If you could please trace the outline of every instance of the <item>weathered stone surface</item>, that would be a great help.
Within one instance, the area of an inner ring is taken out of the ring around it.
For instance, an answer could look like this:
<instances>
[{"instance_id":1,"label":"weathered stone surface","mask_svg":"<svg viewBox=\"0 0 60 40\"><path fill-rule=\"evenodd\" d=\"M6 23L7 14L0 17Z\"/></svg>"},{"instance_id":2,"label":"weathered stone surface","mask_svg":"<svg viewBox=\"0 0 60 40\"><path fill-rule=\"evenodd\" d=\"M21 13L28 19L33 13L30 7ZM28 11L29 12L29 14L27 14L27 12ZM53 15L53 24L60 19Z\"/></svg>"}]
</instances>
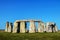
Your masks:
<instances>
[{"instance_id":1,"label":"weathered stone surface","mask_svg":"<svg viewBox=\"0 0 60 40\"><path fill-rule=\"evenodd\" d=\"M5 32L8 32L9 22L6 22L6 25Z\"/></svg>"},{"instance_id":2,"label":"weathered stone surface","mask_svg":"<svg viewBox=\"0 0 60 40\"><path fill-rule=\"evenodd\" d=\"M20 24L20 33L25 33L25 21L21 21Z\"/></svg>"},{"instance_id":3,"label":"weathered stone surface","mask_svg":"<svg viewBox=\"0 0 60 40\"><path fill-rule=\"evenodd\" d=\"M55 32L58 32L58 29L56 25L55 28Z\"/></svg>"},{"instance_id":4,"label":"weathered stone surface","mask_svg":"<svg viewBox=\"0 0 60 40\"><path fill-rule=\"evenodd\" d=\"M45 31L50 32L56 32L57 31L57 27L56 27L55 23L51 22L49 22L46 24L46 28L47 30Z\"/></svg>"},{"instance_id":5,"label":"weathered stone surface","mask_svg":"<svg viewBox=\"0 0 60 40\"><path fill-rule=\"evenodd\" d=\"M40 32L44 32L45 24L43 23L41 23L41 27L40 30L41 28Z\"/></svg>"},{"instance_id":6,"label":"weathered stone surface","mask_svg":"<svg viewBox=\"0 0 60 40\"><path fill-rule=\"evenodd\" d=\"M36 31L35 24L33 20L30 21L29 33L35 33Z\"/></svg>"},{"instance_id":7,"label":"weathered stone surface","mask_svg":"<svg viewBox=\"0 0 60 40\"><path fill-rule=\"evenodd\" d=\"M38 22L38 32L41 32L41 22Z\"/></svg>"},{"instance_id":8,"label":"weathered stone surface","mask_svg":"<svg viewBox=\"0 0 60 40\"><path fill-rule=\"evenodd\" d=\"M45 23L43 23L42 21L39 21L39 20L17 20L14 22L14 25L12 30L12 24L8 22L6 23L6 29L5 29L5 32L13 32L13 33L17 33L18 32L19 33L20 32L20 33L25 33L25 32L34 33L38 31L38 32L57 32L58 31L57 26L55 25L55 23L52 22L48 22L45 24ZM27 30L26 26L27 25L26 22L29 22L30 23L29 30ZM36 27L37 25L35 25L35 22L38 22L38 29L36 30ZM12 31L13 30L13 31Z\"/></svg>"},{"instance_id":9,"label":"weathered stone surface","mask_svg":"<svg viewBox=\"0 0 60 40\"><path fill-rule=\"evenodd\" d=\"M13 33L17 33L17 31L18 23L14 22L13 31Z\"/></svg>"},{"instance_id":10,"label":"weathered stone surface","mask_svg":"<svg viewBox=\"0 0 60 40\"><path fill-rule=\"evenodd\" d=\"M9 22L8 32L11 32L12 28L12 24L10 23Z\"/></svg>"},{"instance_id":11,"label":"weathered stone surface","mask_svg":"<svg viewBox=\"0 0 60 40\"><path fill-rule=\"evenodd\" d=\"M47 22L46 25L46 32L52 32L51 27L50 28L51 23Z\"/></svg>"}]
</instances>

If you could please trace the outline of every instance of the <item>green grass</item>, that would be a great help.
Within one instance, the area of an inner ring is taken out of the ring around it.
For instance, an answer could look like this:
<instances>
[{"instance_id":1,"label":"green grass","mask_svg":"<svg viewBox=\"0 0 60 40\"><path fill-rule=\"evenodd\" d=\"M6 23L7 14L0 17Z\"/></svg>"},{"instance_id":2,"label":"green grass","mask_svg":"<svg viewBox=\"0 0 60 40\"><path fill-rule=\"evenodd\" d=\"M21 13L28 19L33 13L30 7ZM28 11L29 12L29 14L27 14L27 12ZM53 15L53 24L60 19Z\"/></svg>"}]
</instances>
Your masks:
<instances>
[{"instance_id":1,"label":"green grass","mask_svg":"<svg viewBox=\"0 0 60 40\"><path fill-rule=\"evenodd\" d=\"M60 40L60 33L12 33L0 32L0 40Z\"/></svg>"}]
</instances>

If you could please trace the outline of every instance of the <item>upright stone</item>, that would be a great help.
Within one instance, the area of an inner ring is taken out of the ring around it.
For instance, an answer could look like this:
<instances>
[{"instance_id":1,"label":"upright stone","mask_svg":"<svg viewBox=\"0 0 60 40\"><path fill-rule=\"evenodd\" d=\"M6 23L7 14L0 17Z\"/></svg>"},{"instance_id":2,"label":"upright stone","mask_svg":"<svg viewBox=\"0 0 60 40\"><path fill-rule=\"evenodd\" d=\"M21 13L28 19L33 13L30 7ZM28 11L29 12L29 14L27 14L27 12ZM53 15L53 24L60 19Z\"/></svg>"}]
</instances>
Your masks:
<instances>
[{"instance_id":1,"label":"upright stone","mask_svg":"<svg viewBox=\"0 0 60 40\"><path fill-rule=\"evenodd\" d=\"M17 33L17 31L18 23L16 22L14 22L13 31L13 33Z\"/></svg>"},{"instance_id":2,"label":"upright stone","mask_svg":"<svg viewBox=\"0 0 60 40\"><path fill-rule=\"evenodd\" d=\"M11 27L11 32L13 32L13 23L10 23Z\"/></svg>"},{"instance_id":3,"label":"upright stone","mask_svg":"<svg viewBox=\"0 0 60 40\"><path fill-rule=\"evenodd\" d=\"M41 23L41 27L40 30L41 28L40 32L44 32L45 26L45 24L43 23Z\"/></svg>"},{"instance_id":4,"label":"upright stone","mask_svg":"<svg viewBox=\"0 0 60 40\"><path fill-rule=\"evenodd\" d=\"M55 28L55 32L58 32L58 29L56 25Z\"/></svg>"},{"instance_id":5,"label":"upright stone","mask_svg":"<svg viewBox=\"0 0 60 40\"><path fill-rule=\"evenodd\" d=\"M41 32L41 24L42 23L38 22L38 32Z\"/></svg>"},{"instance_id":6,"label":"upright stone","mask_svg":"<svg viewBox=\"0 0 60 40\"><path fill-rule=\"evenodd\" d=\"M48 22L46 25L46 29L48 30L45 31L50 32L57 32L58 31L57 28L56 24L52 22Z\"/></svg>"},{"instance_id":7,"label":"upright stone","mask_svg":"<svg viewBox=\"0 0 60 40\"><path fill-rule=\"evenodd\" d=\"M58 29L56 25L53 29L53 32L58 32Z\"/></svg>"},{"instance_id":8,"label":"upright stone","mask_svg":"<svg viewBox=\"0 0 60 40\"><path fill-rule=\"evenodd\" d=\"M9 23L8 32L12 32L13 25L11 24L13 23Z\"/></svg>"},{"instance_id":9,"label":"upright stone","mask_svg":"<svg viewBox=\"0 0 60 40\"><path fill-rule=\"evenodd\" d=\"M5 32L8 32L9 22L6 22L6 25Z\"/></svg>"},{"instance_id":10,"label":"upright stone","mask_svg":"<svg viewBox=\"0 0 60 40\"><path fill-rule=\"evenodd\" d=\"M20 24L20 33L25 33L25 21L21 21Z\"/></svg>"},{"instance_id":11,"label":"upright stone","mask_svg":"<svg viewBox=\"0 0 60 40\"><path fill-rule=\"evenodd\" d=\"M51 25L50 27L51 23L49 22L47 22L46 25L46 32L52 32Z\"/></svg>"},{"instance_id":12,"label":"upright stone","mask_svg":"<svg viewBox=\"0 0 60 40\"><path fill-rule=\"evenodd\" d=\"M11 32L11 27L12 29L11 23L9 23L8 32Z\"/></svg>"},{"instance_id":13,"label":"upright stone","mask_svg":"<svg viewBox=\"0 0 60 40\"><path fill-rule=\"evenodd\" d=\"M30 21L29 33L35 33L36 31L35 24L33 20Z\"/></svg>"}]
</instances>

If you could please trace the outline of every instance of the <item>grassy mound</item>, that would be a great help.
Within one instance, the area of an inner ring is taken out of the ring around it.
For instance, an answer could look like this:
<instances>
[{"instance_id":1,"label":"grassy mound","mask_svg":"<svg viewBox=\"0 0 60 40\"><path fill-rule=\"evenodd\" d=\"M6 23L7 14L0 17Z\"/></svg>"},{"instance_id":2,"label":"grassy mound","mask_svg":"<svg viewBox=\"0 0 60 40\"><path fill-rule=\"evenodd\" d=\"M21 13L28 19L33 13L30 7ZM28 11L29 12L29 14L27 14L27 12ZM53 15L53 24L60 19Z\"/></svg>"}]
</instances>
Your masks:
<instances>
[{"instance_id":1,"label":"grassy mound","mask_svg":"<svg viewBox=\"0 0 60 40\"><path fill-rule=\"evenodd\" d=\"M60 40L60 33L12 33L0 32L0 40Z\"/></svg>"}]
</instances>

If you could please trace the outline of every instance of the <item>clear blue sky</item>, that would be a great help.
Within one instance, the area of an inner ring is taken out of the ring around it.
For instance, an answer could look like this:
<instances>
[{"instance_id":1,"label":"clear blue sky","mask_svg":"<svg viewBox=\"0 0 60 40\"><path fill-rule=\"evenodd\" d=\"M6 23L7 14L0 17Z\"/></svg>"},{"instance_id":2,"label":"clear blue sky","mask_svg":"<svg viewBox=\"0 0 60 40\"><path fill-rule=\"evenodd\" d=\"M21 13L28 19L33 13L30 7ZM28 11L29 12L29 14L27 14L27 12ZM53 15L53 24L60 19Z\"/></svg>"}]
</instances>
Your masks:
<instances>
[{"instance_id":1,"label":"clear blue sky","mask_svg":"<svg viewBox=\"0 0 60 40\"><path fill-rule=\"evenodd\" d=\"M5 29L5 27L6 21L13 22L16 20L29 19L41 19L44 23L45 21L45 23L50 21L51 22L56 22L56 23L58 27L59 30L60 28L60 0L0 0L0 29Z\"/></svg>"}]
</instances>

